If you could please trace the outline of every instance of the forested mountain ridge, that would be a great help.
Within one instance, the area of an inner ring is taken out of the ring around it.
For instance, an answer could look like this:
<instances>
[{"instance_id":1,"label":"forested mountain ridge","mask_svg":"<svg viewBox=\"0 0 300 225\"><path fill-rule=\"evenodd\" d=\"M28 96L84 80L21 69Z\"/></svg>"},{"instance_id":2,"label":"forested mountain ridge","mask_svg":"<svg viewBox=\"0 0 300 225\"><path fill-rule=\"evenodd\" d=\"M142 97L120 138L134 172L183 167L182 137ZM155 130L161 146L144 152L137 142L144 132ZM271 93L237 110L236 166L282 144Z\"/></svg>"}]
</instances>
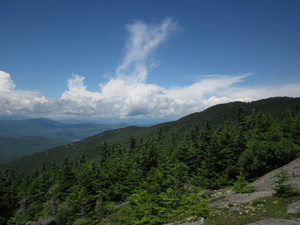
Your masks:
<instances>
[{"instance_id":1,"label":"forested mountain ridge","mask_svg":"<svg viewBox=\"0 0 300 225\"><path fill-rule=\"evenodd\" d=\"M78 142L48 150L44 152L2 164L0 168L3 177L0 186L0 213L0 219L10 224L21 224L30 221L38 221L42 224L50 221L54 224L163 224L174 221L197 220L213 217L216 212L208 206L207 198L199 193L199 189L216 189L233 185L237 182L255 179L287 163L300 156L300 98L279 97L248 103L236 102L214 106L202 112L191 114L176 121L160 124L150 127L129 127L105 132Z\"/></svg>"},{"instance_id":2,"label":"forested mountain ridge","mask_svg":"<svg viewBox=\"0 0 300 225\"><path fill-rule=\"evenodd\" d=\"M285 112L295 113L300 111L300 98L278 97L265 99L248 103L240 102L234 102L216 105L209 108L203 111L188 115L176 121L163 123L149 127L139 127L133 126L107 131L85 139L79 142L57 147L40 153L14 160L12 162L0 163L0 169L11 167L15 168L17 174L21 171L25 173L33 169L38 169L45 165L52 164L53 159L57 164L67 157L70 161L77 160L84 154L87 159L95 160L99 158L104 144L120 145L129 144L132 137L137 141L154 139L159 138L170 138L183 139L191 133L194 128L197 128L198 132L206 126L208 121L212 129L218 129L225 123L229 123L238 124L239 114L243 113L243 117L253 117L261 113L265 113L269 114L273 117L280 120ZM47 123L53 124L48 121Z\"/></svg>"}]
</instances>

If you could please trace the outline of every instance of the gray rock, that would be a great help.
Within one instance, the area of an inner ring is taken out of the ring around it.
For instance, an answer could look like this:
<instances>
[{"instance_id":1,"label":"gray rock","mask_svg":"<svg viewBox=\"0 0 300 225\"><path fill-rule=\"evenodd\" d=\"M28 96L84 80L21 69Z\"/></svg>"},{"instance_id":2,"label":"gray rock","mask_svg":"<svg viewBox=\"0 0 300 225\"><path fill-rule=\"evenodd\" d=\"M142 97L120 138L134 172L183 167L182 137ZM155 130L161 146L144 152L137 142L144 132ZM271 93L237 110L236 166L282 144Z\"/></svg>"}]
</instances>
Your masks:
<instances>
[{"instance_id":1,"label":"gray rock","mask_svg":"<svg viewBox=\"0 0 300 225\"><path fill-rule=\"evenodd\" d=\"M39 225L39 223L34 221L28 221L28 223L27 221L25 225Z\"/></svg>"},{"instance_id":2,"label":"gray rock","mask_svg":"<svg viewBox=\"0 0 300 225\"><path fill-rule=\"evenodd\" d=\"M275 186L275 185L274 181L277 180L276 175L277 174L282 170L286 171L288 176L290 177L290 179L286 184L290 185L296 188L300 188L300 157L286 165L282 167L270 172L253 182L251 185L255 186L257 192L258 191L272 191Z\"/></svg>"},{"instance_id":3,"label":"gray rock","mask_svg":"<svg viewBox=\"0 0 300 225\"><path fill-rule=\"evenodd\" d=\"M232 193L222 194L217 197L223 196L224 198L214 201L210 202L210 207L223 208L228 207L228 202L237 203L247 203L260 198L269 197L276 193L274 190L275 185L274 181L277 180L276 174L278 174L282 169L286 171L290 179L286 184L292 186L296 188L300 188L300 157L286 165L282 167L268 173L252 183L255 188L255 192L251 193L242 194L236 193ZM297 211L297 213L300 213L300 202L299 205L291 205L291 211Z\"/></svg>"},{"instance_id":4,"label":"gray rock","mask_svg":"<svg viewBox=\"0 0 300 225\"><path fill-rule=\"evenodd\" d=\"M201 221L197 221L195 222L191 222L179 224L182 225L202 225L205 223Z\"/></svg>"},{"instance_id":5,"label":"gray rock","mask_svg":"<svg viewBox=\"0 0 300 225\"><path fill-rule=\"evenodd\" d=\"M248 224L245 225L299 225L300 223L300 219L293 219L289 220L285 219L279 219L269 218L271 219L266 219L252 223Z\"/></svg>"},{"instance_id":6,"label":"gray rock","mask_svg":"<svg viewBox=\"0 0 300 225\"><path fill-rule=\"evenodd\" d=\"M289 213L300 213L300 200L299 200L297 201L296 201L289 205L287 211Z\"/></svg>"},{"instance_id":7,"label":"gray rock","mask_svg":"<svg viewBox=\"0 0 300 225\"><path fill-rule=\"evenodd\" d=\"M177 222L165 224L166 225L202 225L205 223L201 221L196 221L194 222L189 222L183 223Z\"/></svg>"},{"instance_id":8,"label":"gray rock","mask_svg":"<svg viewBox=\"0 0 300 225\"><path fill-rule=\"evenodd\" d=\"M235 203L239 203L239 204L243 203L247 203L260 198L269 197L273 195L274 193L274 191L259 191L261 192L245 193L246 194L237 193L233 194L219 200L218 200L211 202L210 207L223 208L224 208L228 207L228 203L230 202Z\"/></svg>"},{"instance_id":9,"label":"gray rock","mask_svg":"<svg viewBox=\"0 0 300 225\"><path fill-rule=\"evenodd\" d=\"M202 225L205 223L202 221L195 221L193 222L187 222L185 223L177 222L165 224L163 225Z\"/></svg>"}]
</instances>

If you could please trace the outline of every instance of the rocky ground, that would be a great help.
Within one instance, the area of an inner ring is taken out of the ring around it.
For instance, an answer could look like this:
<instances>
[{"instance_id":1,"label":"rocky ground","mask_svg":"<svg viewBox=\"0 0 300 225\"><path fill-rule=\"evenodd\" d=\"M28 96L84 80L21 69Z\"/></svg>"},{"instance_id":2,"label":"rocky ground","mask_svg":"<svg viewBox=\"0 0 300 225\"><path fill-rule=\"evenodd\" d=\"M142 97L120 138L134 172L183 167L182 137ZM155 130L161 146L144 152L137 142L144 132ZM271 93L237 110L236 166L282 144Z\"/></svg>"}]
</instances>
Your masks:
<instances>
[{"instance_id":1,"label":"rocky ground","mask_svg":"<svg viewBox=\"0 0 300 225\"><path fill-rule=\"evenodd\" d=\"M267 174L252 183L251 185L255 186L255 192L242 194L238 193L225 189L220 190L211 192L210 207L222 209L223 208L229 207L228 204L232 204L234 207L231 208L231 210L241 210L238 205L240 204L252 202L254 200L266 197L271 197L275 193L274 189L273 189L275 185L274 180L277 180L276 175L282 170L286 171L290 179L286 184L289 184L294 187L300 189L300 157L290 163ZM300 219L282 219L268 218L263 220L248 224L246 225L300 225ZM287 212L300 214L300 201L298 200L289 205ZM197 221L199 222L181 223L179 224L183 225L202 225L206 223L202 221ZM173 223L167 225L174 225L180 223Z\"/></svg>"},{"instance_id":2,"label":"rocky ground","mask_svg":"<svg viewBox=\"0 0 300 225\"><path fill-rule=\"evenodd\" d=\"M263 220L253 223L247 224L248 225L299 225L300 223L300 219L293 219L289 220L283 219L273 219L272 218Z\"/></svg>"},{"instance_id":3,"label":"rocky ground","mask_svg":"<svg viewBox=\"0 0 300 225\"><path fill-rule=\"evenodd\" d=\"M251 193L241 194L230 191L223 191L223 193L219 195L219 199L222 195L224 198L214 201L209 205L212 207L219 208L223 208L228 207L228 202L239 204L243 203L247 203L259 198L268 197L272 196L275 193L273 188L275 187L274 180L277 180L276 175L282 170L286 171L290 179L286 184L289 184L294 187L300 189L300 157L290 163L267 174L252 183L251 185L255 186L255 192ZM298 219L291 220L275 219L270 218L265 220L249 224L247 225L258 225L262 224L266 225L271 224L269 225L274 225L278 224L283 225L296 224L300 225L300 220ZM297 201L293 203L288 207L288 213L300 213L300 201Z\"/></svg>"}]
</instances>

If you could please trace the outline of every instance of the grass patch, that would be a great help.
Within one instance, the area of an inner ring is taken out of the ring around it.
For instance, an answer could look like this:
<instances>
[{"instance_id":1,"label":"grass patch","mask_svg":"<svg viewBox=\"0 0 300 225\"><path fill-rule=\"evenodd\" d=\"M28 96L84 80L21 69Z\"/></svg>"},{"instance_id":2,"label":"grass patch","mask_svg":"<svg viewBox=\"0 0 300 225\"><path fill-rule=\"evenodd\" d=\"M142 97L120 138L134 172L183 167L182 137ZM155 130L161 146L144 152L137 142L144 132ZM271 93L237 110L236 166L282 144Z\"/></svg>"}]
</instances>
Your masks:
<instances>
[{"instance_id":1,"label":"grass patch","mask_svg":"<svg viewBox=\"0 0 300 225\"><path fill-rule=\"evenodd\" d=\"M285 219L300 218L300 214L291 214L287 213L287 209L288 205L297 200L300 200L300 196L285 199L274 196L273 197L258 199L246 204L239 204L235 203L229 204L228 208L221 209L217 209L216 208L217 212L216 216L208 218L205 222L205 225L213 225L217 224L228 225L240 225L254 222L268 218L276 218Z\"/></svg>"}]
</instances>

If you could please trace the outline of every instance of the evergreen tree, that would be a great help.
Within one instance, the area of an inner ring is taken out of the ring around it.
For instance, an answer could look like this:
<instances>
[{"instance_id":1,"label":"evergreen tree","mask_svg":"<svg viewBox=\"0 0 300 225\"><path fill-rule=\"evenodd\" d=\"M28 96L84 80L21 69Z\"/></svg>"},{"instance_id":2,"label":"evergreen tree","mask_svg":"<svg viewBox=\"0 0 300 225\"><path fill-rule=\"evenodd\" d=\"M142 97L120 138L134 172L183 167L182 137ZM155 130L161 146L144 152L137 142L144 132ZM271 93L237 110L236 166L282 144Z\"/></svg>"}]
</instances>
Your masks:
<instances>
[{"instance_id":1,"label":"evergreen tree","mask_svg":"<svg viewBox=\"0 0 300 225\"><path fill-rule=\"evenodd\" d=\"M274 119L269 115L263 114L258 117L257 123L252 132L252 137L248 142L246 150L242 154L239 160L243 175L247 178L255 178L260 176L285 164L294 159L299 155L298 151L298 147L288 139L284 138L280 130L278 125Z\"/></svg>"},{"instance_id":2,"label":"evergreen tree","mask_svg":"<svg viewBox=\"0 0 300 225\"><path fill-rule=\"evenodd\" d=\"M71 188L75 181L75 175L73 171L72 167L67 157L63 162L58 170L57 175L56 181L55 194L62 200L66 198L69 192L70 187Z\"/></svg>"}]
</instances>

